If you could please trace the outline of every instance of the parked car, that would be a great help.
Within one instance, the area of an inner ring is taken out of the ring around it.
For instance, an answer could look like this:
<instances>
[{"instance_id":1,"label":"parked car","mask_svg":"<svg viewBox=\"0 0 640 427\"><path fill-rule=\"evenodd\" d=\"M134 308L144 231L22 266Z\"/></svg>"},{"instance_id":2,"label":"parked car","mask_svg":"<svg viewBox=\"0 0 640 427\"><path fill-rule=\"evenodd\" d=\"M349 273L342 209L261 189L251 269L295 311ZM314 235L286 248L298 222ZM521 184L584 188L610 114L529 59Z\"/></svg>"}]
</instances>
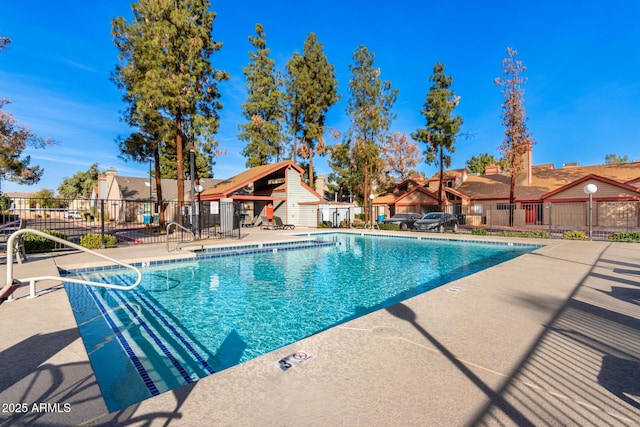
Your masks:
<instances>
[{"instance_id":1,"label":"parked car","mask_svg":"<svg viewBox=\"0 0 640 427\"><path fill-rule=\"evenodd\" d=\"M398 225L401 230L412 229L413 225L416 220L420 219L421 215L416 213L398 213L389 218L382 221L383 224L394 224Z\"/></svg>"},{"instance_id":2,"label":"parked car","mask_svg":"<svg viewBox=\"0 0 640 427\"><path fill-rule=\"evenodd\" d=\"M69 211L64 214L64 218L67 219L81 219L81 216L79 212L77 211Z\"/></svg>"},{"instance_id":3,"label":"parked car","mask_svg":"<svg viewBox=\"0 0 640 427\"><path fill-rule=\"evenodd\" d=\"M413 231L437 231L443 233L446 229L456 232L458 228L458 218L454 215L442 212L432 212L425 215L414 223Z\"/></svg>"}]
</instances>

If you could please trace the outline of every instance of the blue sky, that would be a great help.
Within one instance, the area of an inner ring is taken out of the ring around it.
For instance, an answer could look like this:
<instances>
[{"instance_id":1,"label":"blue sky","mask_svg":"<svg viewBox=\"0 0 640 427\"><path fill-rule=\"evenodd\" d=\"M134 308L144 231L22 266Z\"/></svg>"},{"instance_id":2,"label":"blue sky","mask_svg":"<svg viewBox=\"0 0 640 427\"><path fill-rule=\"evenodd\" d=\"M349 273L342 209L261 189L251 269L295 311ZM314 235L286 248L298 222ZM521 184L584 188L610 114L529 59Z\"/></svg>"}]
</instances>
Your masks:
<instances>
[{"instance_id":1,"label":"blue sky","mask_svg":"<svg viewBox=\"0 0 640 427\"><path fill-rule=\"evenodd\" d=\"M218 139L227 155L218 158L214 170L215 178L227 178L245 169L244 143L237 139L241 103L245 100L245 82L241 68L248 63L249 35L255 34L255 23L263 24L275 64L281 70L294 52L301 52L307 35L313 31L325 47L325 54L336 69L342 101L331 109L327 124L346 132L350 122L345 110L348 98L349 64L356 49L362 44L375 54L382 79L389 80L399 91L392 130L409 133L426 124L421 112L435 61L445 64L445 72L453 78L453 90L462 98L456 112L464 118L463 132L472 136L458 140L452 166L460 169L471 156L486 152L496 155L504 133L500 121L502 95L492 81L501 74L506 47L514 47L526 67L525 105L530 131L538 143L533 148L533 164L575 162L585 165L602 164L606 154L613 153L640 160L640 24L640 2L636 0L584 1L563 0L517 1L334 1L317 2L248 0L243 2L213 2L212 9L218 13L212 36L225 45L211 57L214 67L228 71L232 79L219 85L224 105ZM13 39L11 46L0 53L0 96L13 102L4 108L41 136L50 136L60 144L43 150L28 150L33 162L46 168L42 181L30 187L2 181L2 191L36 191L43 188L55 190L63 179L97 162L102 170L114 166L122 176L146 176L149 166L120 161L115 139L131 132L119 119L124 106L120 94L109 78L118 60L111 34L111 20L118 15L131 19L130 1L114 0L99 2L24 0L3 2L0 18L0 35ZM325 158L314 160L318 173L329 173ZM423 164L417 169L431 175L437 167Z\"/></svg>"}]
</instances>

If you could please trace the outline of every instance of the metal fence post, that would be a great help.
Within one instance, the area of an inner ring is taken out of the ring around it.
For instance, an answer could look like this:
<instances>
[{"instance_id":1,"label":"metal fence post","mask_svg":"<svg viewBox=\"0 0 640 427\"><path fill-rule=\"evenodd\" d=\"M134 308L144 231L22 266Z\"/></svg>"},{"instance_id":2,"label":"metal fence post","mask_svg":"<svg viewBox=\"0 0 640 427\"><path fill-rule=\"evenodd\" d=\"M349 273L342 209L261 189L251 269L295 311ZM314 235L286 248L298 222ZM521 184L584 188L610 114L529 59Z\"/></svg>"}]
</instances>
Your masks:
<instances>
[{"instance_id":1,"label":"metal fence post","mask_svg":"<svg viewBox=\"0 0 640 427\"><path fill-rule=\"evenodd\" d=\"M100 203L101 213L101 248L104 249L105 247L105 220L104 207L105 203L104 199L101 199L101 205Z\"/></svg>"}]
</instances>

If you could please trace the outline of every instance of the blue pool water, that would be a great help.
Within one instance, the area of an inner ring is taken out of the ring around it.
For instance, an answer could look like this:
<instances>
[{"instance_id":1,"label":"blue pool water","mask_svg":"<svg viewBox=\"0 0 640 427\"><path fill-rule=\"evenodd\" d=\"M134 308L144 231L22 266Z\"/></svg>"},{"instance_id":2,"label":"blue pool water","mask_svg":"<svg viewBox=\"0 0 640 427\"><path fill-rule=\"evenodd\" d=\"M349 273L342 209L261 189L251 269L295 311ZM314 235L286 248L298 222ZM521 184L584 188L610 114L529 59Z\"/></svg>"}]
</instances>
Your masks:
<instances>
[{"instance_id":1,"label":"blue pool water","mask_svg":"<svg viewBox=\"0 0 640 427\"><path fill-rule=\"evenodd\" d=\"M204 253L198 260L160 264L143 267L143 283L133 291L119 291L66 283L66 288L80 331L108 409L114 411L256 357L357 317L394 304L464 276L474 273L533 250L535 246L515 246L407 238L378 237L349 234L314 235L319 243L292 250L281 244L271 247L254 247L244 253L242 248ZM74 272L85 278L104 280L112 283L131 284L135 279L126 269Z\"/></svg>"}]
</instances>

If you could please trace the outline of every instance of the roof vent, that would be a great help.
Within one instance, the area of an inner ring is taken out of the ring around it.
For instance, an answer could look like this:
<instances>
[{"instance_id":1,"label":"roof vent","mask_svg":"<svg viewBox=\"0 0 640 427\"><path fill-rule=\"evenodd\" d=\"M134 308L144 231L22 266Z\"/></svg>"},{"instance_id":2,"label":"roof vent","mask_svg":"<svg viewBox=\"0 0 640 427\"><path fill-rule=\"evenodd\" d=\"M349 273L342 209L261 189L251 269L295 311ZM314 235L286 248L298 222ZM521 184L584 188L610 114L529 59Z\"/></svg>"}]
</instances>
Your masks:
<instances>
[{"instance_id":1,"label":"roof vent","mask_svg":"<svg viewBox=\"0 0 640 427\"><path fill-rule=\"evenodd\" d=\"M563 168L576 167L580 166L579 162L565 162L567 163L563 163Z\"/></svg>"}]
</instances>

